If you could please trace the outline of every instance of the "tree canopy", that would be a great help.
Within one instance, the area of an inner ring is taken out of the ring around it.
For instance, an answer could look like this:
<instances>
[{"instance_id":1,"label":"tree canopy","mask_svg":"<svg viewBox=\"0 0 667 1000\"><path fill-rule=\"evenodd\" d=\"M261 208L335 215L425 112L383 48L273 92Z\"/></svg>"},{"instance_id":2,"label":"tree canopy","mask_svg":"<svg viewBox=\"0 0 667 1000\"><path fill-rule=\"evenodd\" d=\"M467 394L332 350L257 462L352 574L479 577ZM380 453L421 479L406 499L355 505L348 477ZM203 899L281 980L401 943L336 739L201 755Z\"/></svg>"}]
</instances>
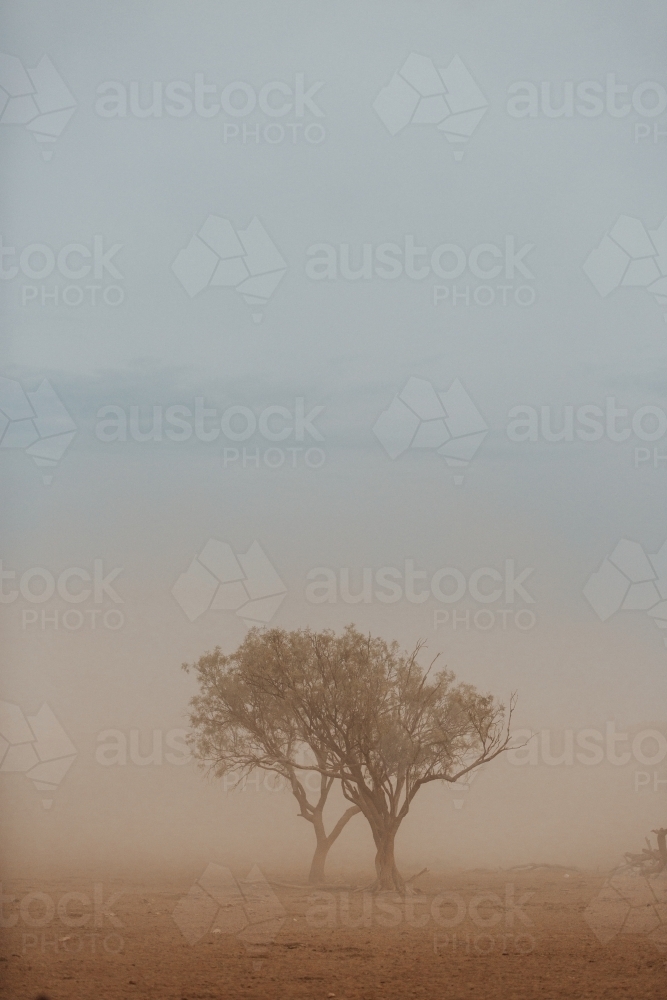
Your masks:
<instances>
[{"instance_id":1,"label":"tree canopy","mask_svg":"<svg viewBox=\"0 0 667 1000\"><path fill-rule=\"evenodd\" d=\"M376 848L377 887L401 889L405 886L394 861L394 839L420 787L436 780L453 782L508 749L510 720L515 700L513 696L508 713L490 694L480 694L471 684L457 683L452 671L421 667L416 660L424 645L420 643L410 652L401 651L397 643L365 635L350 624L339 636L332 631L252 629L235 652L226 657L218 650L201 658L196 667L202 693L192 700L196 755L209 760L215 773L223 774L231 765L277 771L299 785L301 775L312 770L320 775L323 789L339 779L344 796L368 821ZM309 763L298 752L304 745L312 751Z\"/></svg>"}]
</instances>

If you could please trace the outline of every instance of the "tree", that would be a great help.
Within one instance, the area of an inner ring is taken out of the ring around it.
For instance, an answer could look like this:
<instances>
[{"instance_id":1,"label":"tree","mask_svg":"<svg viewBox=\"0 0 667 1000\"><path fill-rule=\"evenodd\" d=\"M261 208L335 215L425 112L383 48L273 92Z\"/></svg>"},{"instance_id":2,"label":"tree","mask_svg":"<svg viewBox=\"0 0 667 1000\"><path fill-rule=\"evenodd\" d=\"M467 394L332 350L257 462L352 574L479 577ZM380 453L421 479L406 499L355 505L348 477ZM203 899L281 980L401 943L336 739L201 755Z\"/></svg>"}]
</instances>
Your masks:
<instances>
[{"instance_id":1,"label":"tree","mask_svg":"<svg viewBox=\"0 0 667 1000\"><path fill-rule=\"evenodd\" d=\"M316 845L309 873L309 884L324 882L326 859L330 849L352 817L361 810L353 804L340 817L327 836L324 823L324 808L336 778L326 773L324 758L318 758L319 786L317 800L313 803L309 798L306 783L311 771L298 767L303 757L304 744L285 704L265 692L260 685L253 683L255 663L247 641L231 656L224 656L219 647L203 656L193 665L183 664L183 670L195 672L201 693L191 699L190 723L193 731L189 741L195 756L206 771L218 778L233 772L244 776L257 769L277 773L287 780L299 806L299 816L311 823L315 833Z\"/></svg>"},{"instance_id":2,"label":"tree","mask_svg":"<svg viewBox=\"0 0 667 1000\"><path fill-rule=\"evenodd\" d=\"M512 696L506 724L504 707L490 695L482 695L470 684L457 683L451 671L443 670L430 677L433 662L425 672L416 662L423 642L410 653L401 652L397 644L364 635L349 625L339 637L330 631L251 630L231 659L242 673L245 685L262 706L271 706L272 727L277 724L282 738L272 745L264 761L272 766L288 760L296 772L312 770L328 780L340 780L344 796L366 817L376 846L376 888L405 890L405 883L397 868L394 855L396 834L420 788L433 781L454 782L509 748L509 729L516 696ZM309 745L315 758L310 765L295 763L290 752L294 741Z\"/></svg>"}]
</instances>

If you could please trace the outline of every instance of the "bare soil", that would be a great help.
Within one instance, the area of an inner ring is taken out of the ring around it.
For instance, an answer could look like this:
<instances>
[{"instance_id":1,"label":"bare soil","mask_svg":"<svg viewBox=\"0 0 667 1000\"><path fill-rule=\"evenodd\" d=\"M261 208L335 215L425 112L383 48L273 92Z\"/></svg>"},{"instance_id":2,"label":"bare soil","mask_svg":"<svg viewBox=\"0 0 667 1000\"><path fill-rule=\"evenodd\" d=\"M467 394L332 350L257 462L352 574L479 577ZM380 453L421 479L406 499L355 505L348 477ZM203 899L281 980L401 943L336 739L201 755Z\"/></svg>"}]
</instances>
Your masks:
<instances>
[{"instance_id":1,"label":"bare soil","mask_svg":"<svg viewBox=\"0 0 667 1000\"><path fill-rule=\"evenodd\" d=\"M234 932L231 904L219 912L208 931L206 913L200 939L190 945L171 915L192 884L192 879L173 884L142 884L116 880L103 883L103 899L123 893L111 906L113 920L99 908L93 915L93 880L5 881L3 923L18 922L3 929L0 950L0 997L7 1000L33 1000L42 994L50 1000L234 1000L296 1000L380 1000L420 998L447 1000L555 1000L561 998L664 1000L667 996L667 957L643 934L618 933L603 946L587 924L583 913L605 882L602 874L542 869L531 871L478 871L422 876L416 883L422 891L408 898L326 886L316 892L296 886L284 874L266 873L279 904L279 918L268 924L270 939L245 940ZM48 917L49 898L56 910L49 922L36 926ZM41 897L25 902L29 893L47 894ZM58 905L67 917L64 924L58 914ZM24 916L19 913L19 901L24 900Z\"/></svg>"}]
</instances>

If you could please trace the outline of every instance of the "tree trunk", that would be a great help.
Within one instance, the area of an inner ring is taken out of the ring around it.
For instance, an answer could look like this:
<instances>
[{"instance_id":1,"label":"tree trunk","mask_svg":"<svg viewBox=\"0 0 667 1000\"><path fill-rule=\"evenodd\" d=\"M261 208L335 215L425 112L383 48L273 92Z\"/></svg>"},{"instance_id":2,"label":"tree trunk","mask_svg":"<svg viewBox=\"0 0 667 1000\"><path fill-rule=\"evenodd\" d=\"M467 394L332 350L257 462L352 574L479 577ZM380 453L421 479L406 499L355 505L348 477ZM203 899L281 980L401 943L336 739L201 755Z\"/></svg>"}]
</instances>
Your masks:
<instances>
[{"instance_id":1,"label":"tree trunk","mask_svg":"<svg viewBox=\"0 0 667 1000\"><path fill-rule=\"evenodd\" d=\"M325 863L331 845L326 837L322 840L318 836L317 845L312 860L308 880L309 885L316 885L325 882Z\"/></svg>"},{"instance_id":2,"label":"tree trunk","mask_svg":"<svg viewBox=\"0 0 667 1000\"><path fill-rule=\"evenodd\" d=\"M391 890L404 891L405 883L395 864L394 849L395 831L382 834L377 843L377 851L375 861L377 879L375 887L376 891Z\"/></svg>"}]
</instances>

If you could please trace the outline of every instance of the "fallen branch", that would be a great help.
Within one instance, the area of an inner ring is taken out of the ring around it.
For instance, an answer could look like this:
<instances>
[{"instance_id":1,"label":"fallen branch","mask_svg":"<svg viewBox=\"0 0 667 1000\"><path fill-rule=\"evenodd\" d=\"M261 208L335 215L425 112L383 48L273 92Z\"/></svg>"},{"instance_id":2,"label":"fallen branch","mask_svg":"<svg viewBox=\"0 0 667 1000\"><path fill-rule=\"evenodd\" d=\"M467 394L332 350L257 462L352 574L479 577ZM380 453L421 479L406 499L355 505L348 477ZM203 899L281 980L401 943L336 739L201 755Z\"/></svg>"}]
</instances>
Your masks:
<instances>
[{"instance_id":1,"label":"fallen branch","mask_svg":"<svg viewBox=\"0 0 667 1000\"><path fill-rule=\"evenodd\" d=\"M404 880L401 889L397 888L394 890L381 890L384 891L394 891L400 894L408 893L409 895L422 892L420 889L410 886L411 883L422 875L428 872L428 868L424 868L419 872ZM378 880L372 882L352 890L355 893L367 891L374 893L380 891Z\"/></svg>"},{"instance_id":2,"label":"fallen branch","mask_svg":"<svg viewBox=\"0 0 667 1000\"><path fill-rule=\"evenodd\" d=\"M288 888L293 889L306 890L314 888L313 886L306 884L299 884L280 882L271 880L267 880L271 886L282 888Z\"/></svg>"},{"instance_id":3,"label":"fallen branch","mask_svg":"<svg viewBox=\"0 0 667 1000\"><path fill-rule=\"evenodd\" d=\"M418 878L422 875L428 872L428 868L424 868L419 872L406 879L404 884L407 885L412 882Z\"/></svg>"},{"instance_id":4,"label":"fallen branch","mask_svg":"<svg viewBox=\"0 0 667 1000\"><path fill-rule=\"evenodd\" d=\"M645 838L647 847L642 849L641 853L626 852L624 856L626 864L619 867L616 871L632 871L647 875L657 875L667 868L667 828L661 828L650 831L657 836L657 848L653 847L648 838Z\"/></svg>"},{"instance_id":5,"label":"fallen branch","mask_svg":"<svg viewBox=\"0 0 667 1000\"><path fill-rule=\"evenodd\" d=\"M544 863L540 864L519 865L515 866L504 870L509 871L533 871L542 869L562 871L573 871L577 872L581 870L574 866L567 866L555 864L550 864Z\"/></svg>"}]
</instances>

